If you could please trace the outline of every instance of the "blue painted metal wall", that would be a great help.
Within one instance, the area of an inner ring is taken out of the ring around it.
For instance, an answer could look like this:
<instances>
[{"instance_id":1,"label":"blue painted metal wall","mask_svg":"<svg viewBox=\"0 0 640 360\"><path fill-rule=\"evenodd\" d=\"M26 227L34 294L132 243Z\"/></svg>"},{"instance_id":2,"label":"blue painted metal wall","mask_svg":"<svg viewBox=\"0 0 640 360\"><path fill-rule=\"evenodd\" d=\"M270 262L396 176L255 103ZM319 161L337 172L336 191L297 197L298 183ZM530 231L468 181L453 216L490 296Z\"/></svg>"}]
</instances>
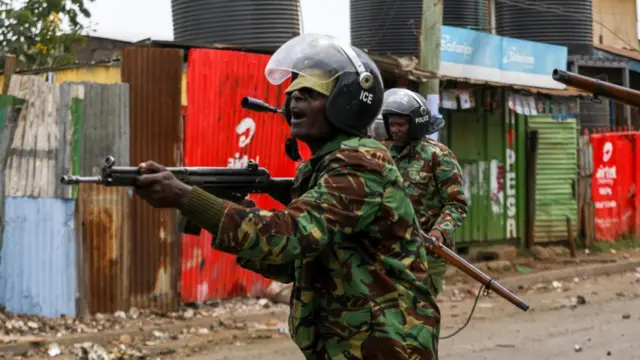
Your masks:
<instances>
[{"instance_id":1,"label":"blue painted metal wall","mask_svg":"<svg viewBox=\"0 0 640 360\"><path fill-rule=\"evenodd\" d=\"M74 135L71 116L71 96L82 97L82 93L60 91L61 85L47 83L39 77L14 75L8 94L23 100L26 104L16 117L5 117L0 130L0 162L1 190L4 197L3 215L0 219L1 238L0 251L0 303L10 312L51 317L63 315L76 316L77 276L75 217L76 200L70 189L59 184L60 174L71 172L74 146Z\"/></svg>"},{"instance_id":2,"label":"blue painted metal wall","mask_svg":"<svg viewBox=\"0 0 640 360\"><path fill-rule=\"evenodd\" d=\"M54 317L64 314L72 316L76 316L76 288L75 231L74 220L75 200L67 199L45 198L5 197L5 225L0 267L0 302L6 306L6 311Z\"/></svg>"}]
</instances>

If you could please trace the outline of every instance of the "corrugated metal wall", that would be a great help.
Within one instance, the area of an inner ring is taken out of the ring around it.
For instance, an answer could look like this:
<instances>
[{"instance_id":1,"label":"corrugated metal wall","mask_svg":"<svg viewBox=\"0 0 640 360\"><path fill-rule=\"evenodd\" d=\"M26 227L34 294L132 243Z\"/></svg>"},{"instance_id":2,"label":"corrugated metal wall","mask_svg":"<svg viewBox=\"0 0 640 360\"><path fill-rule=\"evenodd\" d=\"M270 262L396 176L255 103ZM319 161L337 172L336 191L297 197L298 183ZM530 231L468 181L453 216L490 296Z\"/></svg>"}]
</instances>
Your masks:
<instances>
[{"instance_id":1,"label":"corrugated metal wall","mask_svg":"<svg viewBox=\"0 0 640 360\"><path fill-rule=\"evenodd\" d=\"M3 242L4 222L5 216L4 212L5 180L4 170L17 123L24 101L8 95L0 95L0 248L1 250ZM1 252L0 250L0 261L1 263ZM0 292L0 297L3 295Z\"/></svg>"},{"instance_id":2,"label":"corrugated metal wall","mask_svg":"<svg viewBox=\"0 0 640 360\"><path fill-rule=\"evenodd\" d=\"M8 311L50 316L76 314L76 276L74 218L75 201L70 190L59 185L59 178L64 170L72 168L71 154L74 135L70 117L59 116L66 110L62 104L71 104L73 100L60 97L77 96L72 91L61 93L58 85L44 83L44 79L34 76L14 76L8 93L26 101L13 130L8 130L9 123L5 121L3 133L4 149L7 155L4 171L5 214L0 269L0 292L3 296L2 303Z\"/></svg>"},{"instance_id":3,"label":"corrugated metal wall","mask_svg":"<svg viewBox=\"0 0 640 360\"><path fill-rule=\"evenodd\" d=\"M120 66L117 63L112 65L105 65L97 64L93 66L83 66L75 68L61 69L54 72L53 78L56 83L75 82L87 82L89 81L104 84L116 84L121 82Z\"/></svg>"},{"instance_id":4,"label":"corrugated metal wall","mask_svg":"<svg viewBox=\"0 0 640 360\"><path fill-rule=\"evenodd\" d=\"M62 124L59 116L60 106L60 88L55 84L47 83L37 76L15 76L12 81L9 90L9 94L25 100L27 105L17 125L12 144L10 148L5 171L5 176L8 180L6 184L6 191L14 196L49 197L71 198L71 192L69 188L60 184L59 180L65 170L72 167L68 162L72 157L66 152L72 150L65 141L66 124Z\"/></svg>"},{"instance_id":5,"label":"corrugated metal wall","mask_svg":"<svg viewBox=\"0 0 640 360\"><path fill-rule=\"evenodd\" d=\"M128 308L129 274L129 247L131 243L131 227L130 222L131 194L128 188L105 187L100 185L84 184L80 188L78 208L78 222L82 225L78 234L81 252L78 262L85 270L80 281L80 291L90 313L106 313ZM81 167L79 173L88 175L93 173L95 167L99 167L107 155L113 155L119 165L129 164L129 86L125 84L102 85L85 83L82 123Z\"/></svg>"},{"instance_id":6,"label":"corrugated metal wall","mask_svg":"<svg viewBox=\"0 0 640 360\"><path fill-rule=\"evenodd\" d=\"M277 177L291 177L295 175L296 163L285 157L284 144L290 130L283 117L272 114L251 112L240 107L241 100L245 95L261 99L273 105L282 106L285 100L284 91L286 84L276 87L270 85L263 75L269 56L232 51L212 50L190 50L189 57L187 85L188 89L188 103L185 136L185 166L242 166L249 160L253 160ZM223 298L257 293L270 282L256 274L240 268L235 264L235 257L211 249L211 235L204 232L200 237L183 236L182 269L182 297L184 301L193 302L214 298ZM267 196L253 197L259 207L279 209L283 206Z\"/></svg>"},{"instance_id":7,"label":"corrugated metal wall","mask_svg":"<svg viewBox=\"0 0 640 360\"><path fill-rule=\"evenodd\" d=\"M450 137L449 144L463 170L465 189L469 203L469 211L462 226L456 233L456 243L461 245L467 243L505 240L507 236L506 220L507 216L505 196L505 156L507 145L507 129L502 111L481 113L472 110L450 112Z\"/></svg>"},{"instance_id":8,"label":"corrugated metal wall","mask_svg":"<svg viewBox=\"0 0 640 360\"><path fill-rule=\"evenodd\" d=\"M136 165L143 161L152 160L167 166L177 166L181 161L182 136L181 131L181 90L183 67L183 55L181 50L149 48L125 48L122 53L122 81L130 85L130 164ZM178 270L180 242L176 227L177 219L177 211L154 209L138 198L134 198L131 214L133 229L131 245L130 274L129 282L131 297L131 305L145 308L154 307L160 310L168 310L175 309L179 302L177 285L179 278Z\"/></svg>"},{"instance_id":9,"label":"corrugated metal wall","mask_svg":"<svg viewBox=\"0 0 640 360\"><path fill-rule=\"evenodd\" d=\"M60 105L58 111L59 122L65 126L65 131L61 133L61 142L67 150L64 155L64 161L56 165L58 173L63 174L73 174L77 175L81 174L80 170L82 135L82 111L84 100L84 88L82 85L70 84L63 84L59 86L60 90ZM78 194L77 187L62 186L62 192L66 197L77 198Z\"/></svg>"},{"instance_id":10,"label":"corrugated metal wall","mask_svg":"<svg viewBox=\"0 0 640 360\"><path fill-rule=\"evenodd\" d=\"M52 72L54 74L53 78L56 83L73 82L95 82L103 84L112 84L121 82L121 76L120 65L116 63L112 65L104 65L98 64L87 66L82 66L71 68L58 69ZM186 82L186 68L182 75L182 86L181 103L185 106L187 105ZM0 87L3 85L4 79L3 75L0 74ZM44 78L44 74L37 75Z\"/></svg>"},{"instance_id":11,"label":"corrugated metal wall","mask_svg":"<svg viewBox=\"0 0 640 360\"><path fill-rule=\"evenodd\" d=\"M5 200L6 218L0 268L0 298L7 311L47 316L76 315L76 278L74 212L75 200L50 198L36 198L7 196Z\"/></svg>"},{"instance_id":12,"label":"corrugated metal wall","mask_svg":"<svg viewBox=\"0 0 640 360\"><path fill-rule=\"evenodd\" d=\"M568 239L566 217L570 216L575 231L577 223L577 204L578 144L577 123L576 119L569 119L565 121L555 121L549 116L529 116L528 121L529 129L538 131L538 146L536 179L535 242L546 242Z\"/></svg>"},{"instance_id":13,"label":"corrugated metal wall","mask_svg":"<svg viewBox=\"0 0 640 360\"><path fill-rule=\"evenodd\" d=\"M578 228L584 232L585 244L587 247L595 241L595 212L591 189L592 187L593 159L593 149L590 140L589 134L579 136L579 185L578 208L578 213L581 220L578 224Z\"/></svg>"}]
</instances>

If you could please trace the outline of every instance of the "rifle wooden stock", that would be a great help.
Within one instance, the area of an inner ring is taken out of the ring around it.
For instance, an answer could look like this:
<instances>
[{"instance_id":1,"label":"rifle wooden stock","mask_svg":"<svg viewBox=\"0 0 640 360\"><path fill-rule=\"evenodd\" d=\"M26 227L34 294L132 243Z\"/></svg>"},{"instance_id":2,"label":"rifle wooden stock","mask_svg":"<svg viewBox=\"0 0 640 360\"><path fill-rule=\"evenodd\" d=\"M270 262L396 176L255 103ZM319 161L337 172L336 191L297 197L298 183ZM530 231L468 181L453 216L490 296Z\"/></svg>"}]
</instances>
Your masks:
<instances>
[{"instance_id":1,"label":"rifle wooden stock","mask_svg":"<svg viewBox=\"0 0 640 360\"><path fill-rule=\"evenodd\" d=\"M529 305L517 296L491 278L451 250L441 244L435 239L424 234L431 252L435 255L439 257L447 263L455 267L483 285L487 289L492 291L519 308L524 311L529 310Z\"/></svg>"},{"instance_id":2,"label":"rifle wooden stock","mask_svg":"<svg viewBox=\"0 0 640 360\"><path fill-rule=\"evenodd\" d=\"M553 79L568 86L574 87L591 93L595 96L603 96L621 103L636 107L640 107L640 91L638 91L596 79L573 73L557 69L555 69L552 74Z\"/></svg>"}]
</instances>

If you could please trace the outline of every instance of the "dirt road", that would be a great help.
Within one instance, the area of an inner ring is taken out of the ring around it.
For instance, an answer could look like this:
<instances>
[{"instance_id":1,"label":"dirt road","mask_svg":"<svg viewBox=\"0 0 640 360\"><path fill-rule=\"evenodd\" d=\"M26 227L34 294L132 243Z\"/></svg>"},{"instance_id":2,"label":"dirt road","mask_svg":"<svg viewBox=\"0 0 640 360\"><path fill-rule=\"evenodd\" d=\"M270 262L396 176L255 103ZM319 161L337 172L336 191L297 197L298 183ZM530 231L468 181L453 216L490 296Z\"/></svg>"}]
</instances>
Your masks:
<instances>
[{"instance_id":1,"label":"dirt road","mask_svg":"<svg viewBox=\"0 0 640 360\"><path fill-rule=\"evenodd\" d=\"M532 308L528 313L524 313L499 298L481 298L473 318L469 326L453 338L442 340L440 348L441 358L450 360L475 359L519 359L523 360L566 359L594 360L607 359L640 360L640 273L630 273L592 279L576 279L569 283L546 284L522 291L520 295L528 301ZM242 360L296 360L303 359L296 348L285 336L274 334L268 339L248 340L239 338L235 344L203 346L202 352L186 358L202 360L206 359L213 360L231 359ZM472 304L472 299L456 302L450 301L448 295L443 302L443 335L448 335L464 323Z\"/></svg>"},{"instance_id":2,"label":"dirt road","mask_svg":"<svg viewBox=\"0 0 640 360\"><path fill-rule=\"evenodd\" d=\"M471 322L468 327L451 339L442 339L440 346L440 358L455 360L470 359L574 359L587 360L610 359L640 359L640 269L634 272L595 278L574 279L563 283L555 282L534 285L516 292L531 305L531 310L525 313L495 295L488 297L481 297ZM246 322L234 316L224 321L218 316L204 317L200 320L179 322L171 329L159 325L152 333L123 335L104 345L112 357L141 355L156 359L178 359L295 360L303 358L286 333L286 312L269 307L277 311L269 313L261 311ZM442 336L450 335L465 322L471 309L477 288L468 281L451 280L452 284L445 290L440 299L443 316ZM63 344L55 357L59 359L75 359L73 346ZM51 347L24 353L25 358L51 358ZM225 306L205 311L230 312ZM97 347L89 351L96 357L100 351Z\"/></svg>"}]
</instances>

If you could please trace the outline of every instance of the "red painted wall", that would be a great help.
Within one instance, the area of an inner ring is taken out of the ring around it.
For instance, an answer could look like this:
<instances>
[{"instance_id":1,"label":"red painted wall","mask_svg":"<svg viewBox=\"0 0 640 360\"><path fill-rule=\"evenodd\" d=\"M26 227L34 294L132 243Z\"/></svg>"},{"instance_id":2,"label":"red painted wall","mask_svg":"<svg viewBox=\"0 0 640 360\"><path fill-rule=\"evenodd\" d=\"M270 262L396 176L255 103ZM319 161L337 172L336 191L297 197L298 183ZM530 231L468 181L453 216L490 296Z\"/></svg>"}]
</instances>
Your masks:
<instances>
[{"instance_id":1,"label":"red painted wall","mask_svg":"<svg viewBox=\"0 0 640 360\"><path fill-rule=\"evenodd\" d=\"M264 69L269 59L268 55L255 54L233 51L196 49L190 51L187 74L187 96L188 104L185 127L184 152L184 166L244 166L248 160L254 160L262 167L267 168L273 177L294 177L297 164L284 154L284 143L289 135L289 127L282 115L253 112L239 106L244 95L264 100L271 105L283 106L285 99L284 91L289 82L277 87L269 84L264 75ZM203 232L199 237L184 235L182 247L182 298L186 303L206 300L257 294L271 282L255 273L244 270L236 265L234 256L211 249L211 234ZM266 195L251 197L259 207L267 209L283 209L282 205ZM308 158L309 152L306 147L301 147L304 158Z\"/></svg>"}]
</instances>

